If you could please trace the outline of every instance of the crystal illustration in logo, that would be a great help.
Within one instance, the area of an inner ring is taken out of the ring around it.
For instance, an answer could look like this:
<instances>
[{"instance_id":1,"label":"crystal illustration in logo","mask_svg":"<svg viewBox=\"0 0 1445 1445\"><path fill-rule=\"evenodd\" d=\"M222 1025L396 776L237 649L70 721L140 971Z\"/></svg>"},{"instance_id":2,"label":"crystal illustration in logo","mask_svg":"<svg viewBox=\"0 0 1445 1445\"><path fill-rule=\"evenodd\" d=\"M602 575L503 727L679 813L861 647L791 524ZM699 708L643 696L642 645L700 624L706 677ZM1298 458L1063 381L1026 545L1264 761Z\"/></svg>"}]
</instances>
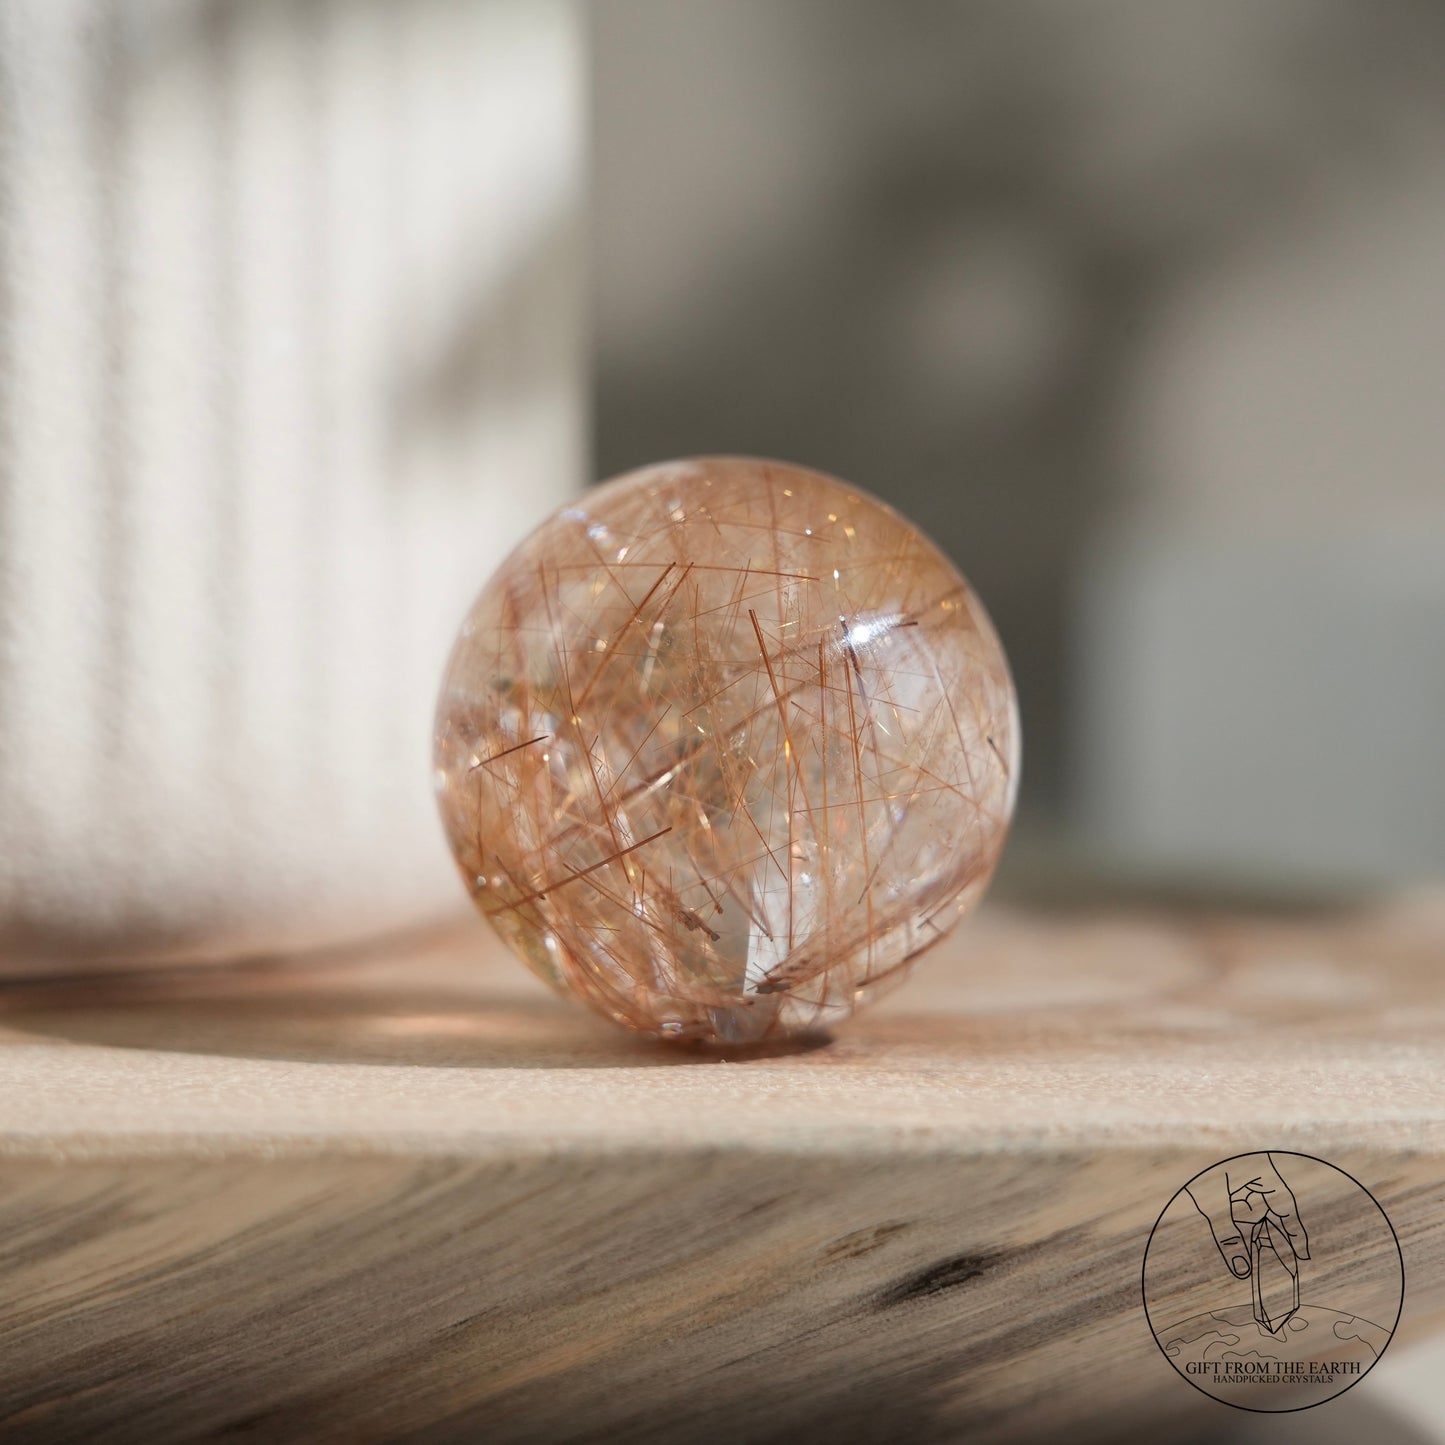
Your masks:
<instances>
[{"instance_id":1,"label":"crystal illustration in logo","mask_svg":"<svg viewBox=\"0 0 1445 1445\"><path fill-rule=\"evenodd\" d=\"M1299 1277L1299 1261L1288 1234L1266 1218L1253 1225L1249 1233L1253 1316L1260 1327L1275 1336L1283 1332L1285 1323L1298 1311L1300 1304Z\"/></svg>"}]
</instances>

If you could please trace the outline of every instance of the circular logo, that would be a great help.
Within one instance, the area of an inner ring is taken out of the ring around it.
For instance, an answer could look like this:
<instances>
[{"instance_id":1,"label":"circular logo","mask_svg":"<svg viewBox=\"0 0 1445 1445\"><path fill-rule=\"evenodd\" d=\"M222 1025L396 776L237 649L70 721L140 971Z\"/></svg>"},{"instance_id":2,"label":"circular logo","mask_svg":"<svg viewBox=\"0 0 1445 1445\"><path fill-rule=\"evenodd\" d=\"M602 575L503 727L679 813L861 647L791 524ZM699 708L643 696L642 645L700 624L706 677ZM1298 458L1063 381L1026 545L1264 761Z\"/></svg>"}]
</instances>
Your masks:
<instances>
[{"instance_id":1,"label":"circular logo","mask_svg":"<svg viewBox=\"0 0 1445 1445\"><path fill-rule=\"evenodd\" d=\"M1375 1198L1351 1175L1324 1160L1298 1153L1273 1151L1228 1157L1193 1177L1169 1200L1150 1235L1143 1265L1144 1308L1151 1330L1166 1359L1188 1382L1223 1403L1259 1412L1293 1411L1326 1402L1359 1381L1379 1359L1397 1327L1403 1296L1403 1262L1395 1231Z\"/></svg>"}]
</instances>

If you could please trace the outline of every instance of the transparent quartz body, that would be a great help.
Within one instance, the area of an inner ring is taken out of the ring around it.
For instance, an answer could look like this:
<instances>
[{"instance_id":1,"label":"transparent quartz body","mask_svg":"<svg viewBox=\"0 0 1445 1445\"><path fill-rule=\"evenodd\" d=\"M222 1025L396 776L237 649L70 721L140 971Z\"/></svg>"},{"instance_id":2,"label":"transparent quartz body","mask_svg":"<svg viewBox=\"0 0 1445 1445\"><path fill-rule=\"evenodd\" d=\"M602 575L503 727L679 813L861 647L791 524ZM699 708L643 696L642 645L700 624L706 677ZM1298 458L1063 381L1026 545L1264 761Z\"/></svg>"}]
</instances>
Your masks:
<instances>
[{"instance_id":1,"label":"transparent quartz body","mask_svg":"<svg viewBox=\"0 0 1445 1445\"><path fill-rule=\"evenodd\" d=\"M980 602L944 554L899 514L859 489L807 470L746 459L704 459L653 466L591 491L557 513L516 550L483 591L462 628L441 689L436 730L437 788L451 847L479 909L542 977L624 1025L665 1037L734 1042L816 1030L838 1021L889 986L981 896L1002 849L1019 779L1019 733L1014 692L1001 646Z\"/></svg>"}]
</instances>

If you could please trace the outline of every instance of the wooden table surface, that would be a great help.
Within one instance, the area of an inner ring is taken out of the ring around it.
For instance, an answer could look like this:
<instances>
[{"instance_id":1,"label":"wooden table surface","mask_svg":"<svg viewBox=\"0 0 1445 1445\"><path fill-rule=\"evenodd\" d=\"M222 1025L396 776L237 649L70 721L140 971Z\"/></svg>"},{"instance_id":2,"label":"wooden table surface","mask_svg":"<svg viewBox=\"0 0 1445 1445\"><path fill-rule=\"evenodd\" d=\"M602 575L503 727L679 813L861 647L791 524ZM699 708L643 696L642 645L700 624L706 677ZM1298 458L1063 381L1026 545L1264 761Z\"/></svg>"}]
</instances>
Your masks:
<instances>
[{"instance_id":1,"label":"wooden table surface","mask_svg":"<svg viewBox=\"0 0 1445 1445\"><path fill-rule=\"evenodd\" d=\"M163 1442L245 1431L262 1440L1012 1440L1111 1437L1212 1406L1159 1356L1140 1306L1140 1265L1151 1225L1174 1192L1199 1169L1234 1153L1280 1148L1322 1156L1370 1185L1399 1233L1408 1281L1401 1339L1445 1323L1445 903L1428 896L1331 915L993 907L923 960L911 984L824 1045L753 1055L695 1053L632 1039L549 995L477 925L325 958L82 982L13 984L0 993L0 1438Z\"/></svg>"}]
</instances>

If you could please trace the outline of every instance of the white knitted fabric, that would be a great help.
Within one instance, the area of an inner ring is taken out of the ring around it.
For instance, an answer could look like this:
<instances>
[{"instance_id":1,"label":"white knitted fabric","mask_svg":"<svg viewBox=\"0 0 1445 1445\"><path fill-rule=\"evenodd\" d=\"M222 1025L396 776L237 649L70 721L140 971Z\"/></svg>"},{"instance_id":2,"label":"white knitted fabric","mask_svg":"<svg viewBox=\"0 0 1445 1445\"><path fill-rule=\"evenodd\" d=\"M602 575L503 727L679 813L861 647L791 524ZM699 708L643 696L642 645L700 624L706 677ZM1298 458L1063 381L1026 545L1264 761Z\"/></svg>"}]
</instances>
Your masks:
<instances>
[{"instance_id":1,"label":"white knitted fabric","mask_svg":"<svg viewBox=\"0 0 1445 1445\"><path fill-rule=\"evenodd\" d=\"M407 1L9 0L0 10L0 932L0 970L16 973L130 952L204 956L340 940L426 918L461 898L433 813L429 762L430 710L446 649L470 597L515 538L583 479L585 430L578 231L583 119L580 21L566 0Z\"/></svg>"}]
</instances>

